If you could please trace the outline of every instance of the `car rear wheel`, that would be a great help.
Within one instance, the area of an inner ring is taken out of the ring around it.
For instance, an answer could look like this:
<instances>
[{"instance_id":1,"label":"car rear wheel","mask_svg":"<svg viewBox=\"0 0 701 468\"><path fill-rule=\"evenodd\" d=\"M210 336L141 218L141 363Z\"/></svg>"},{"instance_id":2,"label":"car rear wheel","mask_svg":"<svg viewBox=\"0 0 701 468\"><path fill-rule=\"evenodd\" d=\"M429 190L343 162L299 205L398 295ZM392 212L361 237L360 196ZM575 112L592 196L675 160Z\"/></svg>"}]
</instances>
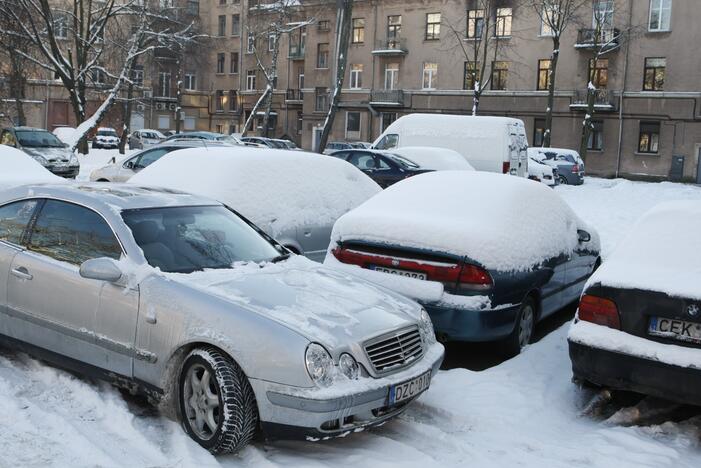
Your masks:
<instances>
[{"instance_id":1,"label":"car rear wheel","mask_svg":"<svg viewBox=\"0 0 701 468\"><path fill-rule=\"evenodd\" d=\"M568 181L566 177L562 175L560 175L558 176L559 184L562 185L568 185Z\"/></svg>"},{"instance_id":2,"label":"car rear wheel","mask_svg":"<svg viewBox=\"0 0 701 468\"><path fill-rule=\"evenodd\" d=\"M536 308L534 299L530 296L524 300L519 310L516 325L512 333L506 340L506 349L508 354L514 356L519 354L523 348L531 342L535 326L536 316Z\"/></svg>"},{"instance_id":3,"label":"car rear wheel","mask_svg":"<svg viewBox=\"0 0 701 468\"><path fill-rule=\"evenodd\" d=\"M190 437L214 454L237 452L246 446L254 436L258 423L258 417L255 397L247 378L238 365L220 351L214 348L194 349L185 360L180 374L179 385L180 391L179 404L183 427Z\"/></svg>"}]
</instances>

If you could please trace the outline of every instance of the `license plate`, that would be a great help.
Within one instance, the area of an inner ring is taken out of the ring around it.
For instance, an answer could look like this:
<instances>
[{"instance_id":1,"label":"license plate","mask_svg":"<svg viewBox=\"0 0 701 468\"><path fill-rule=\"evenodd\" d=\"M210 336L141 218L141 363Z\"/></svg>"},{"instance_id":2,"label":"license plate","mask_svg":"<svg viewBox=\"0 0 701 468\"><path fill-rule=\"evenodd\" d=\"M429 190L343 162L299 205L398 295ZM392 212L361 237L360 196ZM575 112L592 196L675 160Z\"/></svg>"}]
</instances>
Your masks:
<instances>
[{"instance_id":1,"label":"license plate","mask_svg":"<svg viewBox=\"0 0 701 468\"><path fill-rule=\"evenodd\" d=\"M394 385L390 387L389 400L389 406L390 406L415 397L428 389L430 384L431 376L431 371L428 371L420 376L406 382Z\"/></svg>"},{"instance_id":2,"label":"license plate","mask_svg":"<svg viewBox=\"0 0 701 468\"><path fill-rule=\"evenodd\" d=\"M393 274L406 277L422 280L427 280L427 275L424 273L405 270L396 269L383 267L379 266L375 266L373 269L376 271L384 273Z\"/></svg>"},{"instance_id":3,"label":"license plate","mask_svg":"<svg viewBox=\"0 0 701 468\"><path fill-rule=\"evenodd\" d=\"M701 323L690 322L686 321L659 317L651 317L648 329L649 335L671 338L676 340L701 344Z\"/></svg>"}]
</instances>

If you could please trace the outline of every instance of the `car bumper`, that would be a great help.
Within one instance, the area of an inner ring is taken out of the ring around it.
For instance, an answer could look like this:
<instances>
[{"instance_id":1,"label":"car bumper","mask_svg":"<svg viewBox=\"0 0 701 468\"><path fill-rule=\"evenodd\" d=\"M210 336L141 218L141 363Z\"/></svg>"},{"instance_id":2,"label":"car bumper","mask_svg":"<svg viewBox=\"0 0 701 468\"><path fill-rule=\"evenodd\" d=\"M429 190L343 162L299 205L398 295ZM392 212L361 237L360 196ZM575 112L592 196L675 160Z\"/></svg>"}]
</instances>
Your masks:
<instances>
[{"instance_id":1,"label":"car bumper","mask_svg":"<svg viewBox=\"0 0 701 468\"><path fill-rule=\"evenodd\" d=\"M65 167L46 167L49 171L58 176L66 178L74 178L78 175L80 167L78 166L67 166Z\"/></svg>"},{"instance_id":2,"label":"car bumper","mask_svg":"<svg viewBox=\"0 0 701 468\"><path fill-rule=\"evenodd\" d=\"M442 344L434 344L419 361L410 367L388 376L376 379L370 378L357 381L349 384L350 389L339 388L319 389L300 389L257 379L250 379L257 400L262 429L266 437L272 439L290 439L325 440L361 431L368 427L377 426L402 413L417 396L393 406L388 406L390 386L404 382L420 376L429 371L434 377L443 361L444 351Z\"/></svg>"},{"instance_id":3,"label":"car bumper","mask_svg":"<svg viewBox=\"0 0 701 468\"><path fill-rule=\"evenodd\" d=\"M482 342L493 341L507 337L514 329L521 304L510 305L505 307L482 309L470 309L432 304L423 304L432 319L437 336L444 341Z\"/></svg>"}]
</instances>

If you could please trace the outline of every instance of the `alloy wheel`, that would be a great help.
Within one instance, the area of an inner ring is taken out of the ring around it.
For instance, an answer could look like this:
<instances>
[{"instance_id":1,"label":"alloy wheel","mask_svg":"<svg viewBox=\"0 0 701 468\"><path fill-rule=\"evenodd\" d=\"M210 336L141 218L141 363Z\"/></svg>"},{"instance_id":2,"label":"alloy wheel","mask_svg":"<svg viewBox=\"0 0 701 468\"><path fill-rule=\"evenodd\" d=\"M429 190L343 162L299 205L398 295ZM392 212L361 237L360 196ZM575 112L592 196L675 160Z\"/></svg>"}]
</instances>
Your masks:
<instances>
[{"instance_id":1,"label":"alloy wheel","mask_svg":"<svg viewBox=\"0 0 701 468\"><path fill-rule=\"evenodd\" d=\"M216 379L209 370L200 364L194 364L188 370L183 383L183 399L186 418L193 432L201 439L208 440L212 438L217 431L220 423L220 411L219 388Z\"/></svg>"},{"instance_id":2,"label":"alloy wheel","mask_svg":"<svg viewBox=\"0 0 701 468\"><path fill-rule=\"evenodd\" d=\"M530 304L526 304L522 310L521 315L521 319L519 323L519 344L521 348L522 348L529 344L532 336L533 331L534 319L534 313L533 308Z\"/></svg>"}]
</instances>

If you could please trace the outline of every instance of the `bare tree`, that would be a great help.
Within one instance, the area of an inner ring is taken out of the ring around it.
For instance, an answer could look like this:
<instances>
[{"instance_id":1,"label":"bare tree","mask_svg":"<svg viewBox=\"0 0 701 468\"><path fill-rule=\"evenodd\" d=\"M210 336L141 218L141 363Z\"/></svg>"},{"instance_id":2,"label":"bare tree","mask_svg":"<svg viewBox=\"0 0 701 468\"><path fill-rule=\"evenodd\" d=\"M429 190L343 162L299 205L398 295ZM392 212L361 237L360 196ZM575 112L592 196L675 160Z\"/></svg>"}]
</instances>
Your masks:
<instances>
[{"instance_id":1,"label":"bare tree","mask_svg":"<svg viewBox=\"0 0 701 468\"><path fill-rule=\"evenodd\" d=\"M591 0L530 0L531 5L541 22L541 34L552 38L552 50L546 83L547 83L548 96L546 112L545 127L542 147L551 147L555 86L556 88L556 76L561 47L561 39L564 33L570 25L578 21L581 8L584 4L588 4Z\"/></svg>"}]
</instances>

